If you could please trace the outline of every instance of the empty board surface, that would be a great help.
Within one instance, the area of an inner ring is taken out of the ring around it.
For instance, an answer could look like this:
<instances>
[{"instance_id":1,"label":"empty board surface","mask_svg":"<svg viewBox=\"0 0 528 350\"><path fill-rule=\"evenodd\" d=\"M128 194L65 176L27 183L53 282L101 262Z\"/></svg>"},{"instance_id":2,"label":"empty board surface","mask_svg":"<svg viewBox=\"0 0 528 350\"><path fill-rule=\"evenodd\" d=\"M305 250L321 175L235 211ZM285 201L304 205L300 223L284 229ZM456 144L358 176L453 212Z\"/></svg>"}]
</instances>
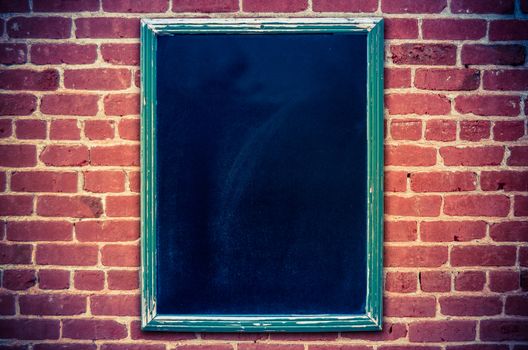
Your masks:
<instances>
[{"instance_id":1,"label":"empty board surface","mask_svg":"<svg viewBox=\"0 0 528 350\"><path fill-rule=\"evenodd\" d=\"M353 314L365 312L366 289L367 151L366 109L367 71L366 34L254 34L180 34L159 37L157 47L157 106L156 135L157 159L157 313L162 314L260 315L295 314Z\"/></svg>"}]
</instances>

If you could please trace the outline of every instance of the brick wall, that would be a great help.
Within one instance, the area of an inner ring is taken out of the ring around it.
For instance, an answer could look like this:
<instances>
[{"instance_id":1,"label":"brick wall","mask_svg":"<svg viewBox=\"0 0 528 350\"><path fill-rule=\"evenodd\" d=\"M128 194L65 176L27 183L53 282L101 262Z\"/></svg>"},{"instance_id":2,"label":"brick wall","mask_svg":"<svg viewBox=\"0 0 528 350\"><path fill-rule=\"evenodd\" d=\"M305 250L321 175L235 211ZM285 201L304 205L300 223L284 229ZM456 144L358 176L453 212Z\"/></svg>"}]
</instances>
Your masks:
<instances>
[{"instance_id":1,"label":"brick wall","mask_svg":"<svg viewBox=\"0 0 528 350\"><path fill-rule=\"evenodd\" d=\"M2 266L0 307L0 349L186 349L257 350L388 349L528 349L528 139L526 132L528 76L525 55L528 32L528 1L502 0L144 0L0 0L0 221L0 262ZM385 327L382 333L270 334L174 334L141 333L139 329L138 251L139 155L138 129L139 125L139 17L209 16L384 16L386 20L386 165Z\"/></svg>"}]
</instances>

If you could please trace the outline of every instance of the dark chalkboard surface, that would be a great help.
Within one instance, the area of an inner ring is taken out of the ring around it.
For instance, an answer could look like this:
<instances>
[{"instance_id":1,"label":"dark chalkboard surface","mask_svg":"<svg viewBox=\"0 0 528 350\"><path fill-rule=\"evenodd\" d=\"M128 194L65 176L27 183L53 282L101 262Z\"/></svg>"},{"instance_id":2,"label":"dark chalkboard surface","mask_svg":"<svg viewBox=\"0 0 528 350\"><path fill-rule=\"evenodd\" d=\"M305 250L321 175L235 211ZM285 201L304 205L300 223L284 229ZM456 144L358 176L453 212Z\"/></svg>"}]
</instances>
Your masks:
<instances>
[{"instance_id":1,"label":"dark chalkboard surface","mask_svg":"<svg viewBox=\"0 0 528 350\"><path fill-rule=\"evenodd\" d=\"M200 32L158 36L154 62L156 66L155 173L155 236L156 312L161 315L247 315L360 315L365 313L367 296L368 202L369 193L367 116L368 94L367 33L329 32L303 33L238 33Z\"/></svg>"}]
</instances>

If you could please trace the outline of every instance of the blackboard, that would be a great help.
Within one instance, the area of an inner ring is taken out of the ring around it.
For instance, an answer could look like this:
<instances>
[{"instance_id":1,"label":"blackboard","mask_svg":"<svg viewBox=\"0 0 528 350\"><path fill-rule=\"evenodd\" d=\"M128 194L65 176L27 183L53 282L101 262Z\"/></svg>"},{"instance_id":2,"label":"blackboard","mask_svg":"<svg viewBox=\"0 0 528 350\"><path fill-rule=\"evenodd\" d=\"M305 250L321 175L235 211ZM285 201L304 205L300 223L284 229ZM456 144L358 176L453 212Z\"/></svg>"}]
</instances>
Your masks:
<instances>
[{"instance_id":1,"label":"blackboard","mask_svg":"<svg viewBox=\"0 0 528 350\"><path fill-rule=\"evenodd\" d=\"M380 295L380 270L381 254L375 253L377 261L368 261L381 242L381 225L370 227L380 221L380 177L380 115L374 115L373 105L378 108L382 101L372 101L374 87L379 89L381 77L380 63L373 60L373 29L382 26L374 20L367 31L353 21L334 23L297 23L293 31L291 24L261 21L239 22L198 20L194 22L143 21L143 121L142 125L143 267L144 328L148 330L255 331L291 330L296 331L379 329ZM378 67L377 76L372 77L372 65Z\"/></svg>"}]
</instances>

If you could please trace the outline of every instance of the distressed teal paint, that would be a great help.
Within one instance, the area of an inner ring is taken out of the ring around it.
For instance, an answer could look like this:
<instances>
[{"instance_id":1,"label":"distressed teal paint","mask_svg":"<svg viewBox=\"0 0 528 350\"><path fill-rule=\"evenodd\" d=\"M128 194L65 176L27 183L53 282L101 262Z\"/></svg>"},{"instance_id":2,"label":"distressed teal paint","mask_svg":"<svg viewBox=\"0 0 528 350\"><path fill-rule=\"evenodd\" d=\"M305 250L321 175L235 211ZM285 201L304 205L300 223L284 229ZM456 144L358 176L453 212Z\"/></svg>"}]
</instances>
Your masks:
<instances>
[{"instance_id":1,"label":"distressed teal paint","mask_svg":"<svg viewBox=\"0 0 528 350\"><path fill-rule=\"evenodd\" d=\"M299 18L295 19L170 19L142 20L141 25L141 213L141 252L142 330L193 332L269 332L276 331L299 332L312 332L381 330L382 320L383 268L382 258L383 242L383 47L383 20L370 18L352 19ZM315 315L311 316L281 315L158 315L156 311L156 277L155 273L156 251L156 153L155 139L156 97L156 36L161 35L171 35L177 33L204 33L231 33L300 32L304 33L315 32L321 33L330 32L367 33L368 57L368 101L367 105L368 165L368 191L367 279L367 296L365 313L352 315Z\"/></svg>"}]
</instances>

